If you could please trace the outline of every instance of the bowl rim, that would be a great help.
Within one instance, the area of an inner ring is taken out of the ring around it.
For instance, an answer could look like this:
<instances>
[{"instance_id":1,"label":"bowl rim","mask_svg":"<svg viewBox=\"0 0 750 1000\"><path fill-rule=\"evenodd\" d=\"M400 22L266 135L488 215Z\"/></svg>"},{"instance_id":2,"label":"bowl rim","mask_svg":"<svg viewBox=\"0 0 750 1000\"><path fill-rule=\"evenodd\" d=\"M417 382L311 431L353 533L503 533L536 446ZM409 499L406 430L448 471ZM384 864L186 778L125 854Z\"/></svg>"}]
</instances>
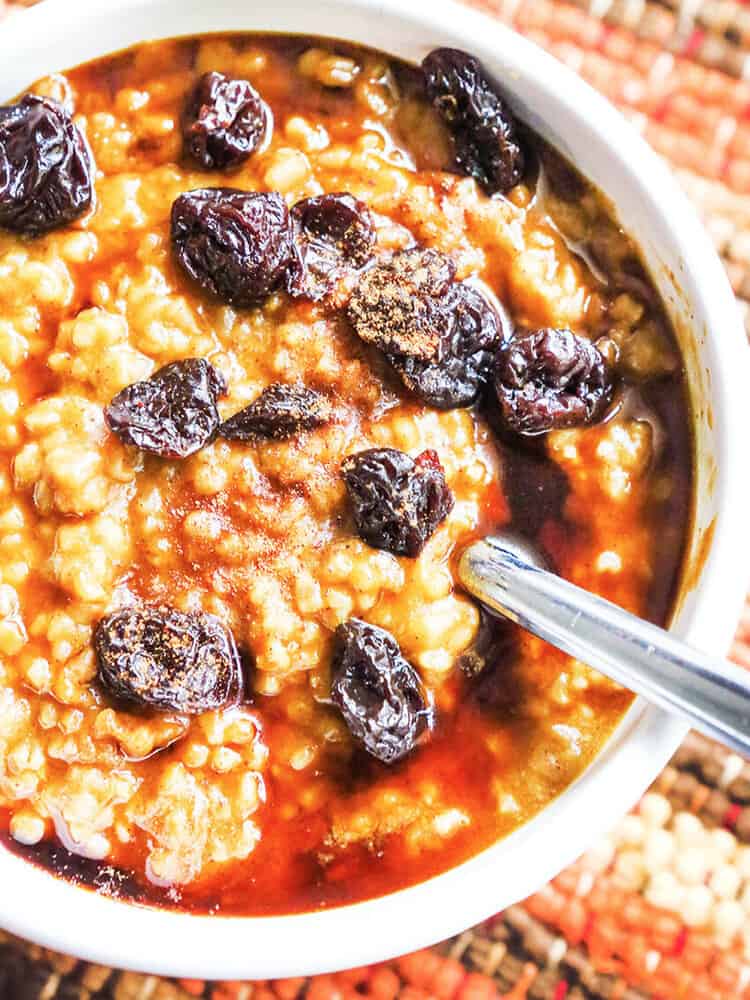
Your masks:
<instances>
[{"instance_id":1,"label":"bowl rim","mask_svg":"<svg viewBox=\"0 0 750 1000\"><path fill-rule=\"evenodd\" d=\"M418 885L379 898L326 911L271 917L202 916L141 907L86 892L0 849L0 924L18 935L98 963L172 976L241 979L314 974L381 961L452 936L536 889L569 863L595 838L615 823L656 777L687 732L687 726L637 699L591 767L543 811L545 826L555 825L554 843L535 820L459 866ZM562 106L590 129L594 124L654 217L668 223L688 275L699 276L700 312L709 318L707 336L722 345L713 362L711 404L716 415L722 530L715 535L699 586L700 622L694 610L682 634L698 645L724 650L729 643L748 583L744 566L750 543L744 515L750 499L750 473L729 430L741 425L749 356L739 311L723 268L692 208L657 155L604 98L546 53L499 22L447 0L431 0L427 8L418 0L324 0L315 6L358 17L363 41L371 18L420 26L426 38L443 37L481 56L493 45L513 76L533 75L552 106ZM48 0L5 21L0 37L0 54L9 58L34 46L36 36L69 39L71 21L89 33L98 25L106 36L116 22L127 37L127 13L167 7L173 0L80 0L72 12L68 0ZM262 0L244 11L249 25L265 17L272 31L281 9L302 19L299 33L313 34L307 0ZM200 33L202 0L184 0L185 34ZM242 8L242 0L216 0L212 8ZM82 44L93 52L98 45L72 40L71 51ZM65 65L75 65L81 58L64 59ZM51 919L40 925L40 912Z\"/></svg>"}]
</instances>

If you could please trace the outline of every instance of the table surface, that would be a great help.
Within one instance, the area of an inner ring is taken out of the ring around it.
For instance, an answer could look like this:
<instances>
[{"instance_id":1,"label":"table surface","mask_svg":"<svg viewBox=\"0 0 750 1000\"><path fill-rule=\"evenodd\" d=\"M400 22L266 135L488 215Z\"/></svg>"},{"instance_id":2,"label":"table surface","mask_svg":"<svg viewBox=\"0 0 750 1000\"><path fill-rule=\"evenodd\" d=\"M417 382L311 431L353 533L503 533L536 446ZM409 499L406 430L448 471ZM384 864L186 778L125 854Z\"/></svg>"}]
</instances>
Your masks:
<instances>
[{"instance_id":1,"label":"table surface","mask_svg":"<svg viewBox=\"0 0 750 1000\"><path fill-rule=\"evenodd\" d=\"M11 938L0 930L0 1000L186 1000L190 997L235 1000L351 1000L364 996L379 1000L675 1000L750 1000L750 764L703 738L691 735L636 809L582 858L532 897L442 945L382 965L321 977L258 983L212 983L168 980L89 965ZM750 334L750 2L731 0L469 0L475 6L507 22L565 62L612 100L670 163L676 177L696 205L725 264ZM731 654L738 663L750 667L750 605L746 605ZM16 18L29 3L3 4L0 11Z\"/></svg>"}]
</instances>

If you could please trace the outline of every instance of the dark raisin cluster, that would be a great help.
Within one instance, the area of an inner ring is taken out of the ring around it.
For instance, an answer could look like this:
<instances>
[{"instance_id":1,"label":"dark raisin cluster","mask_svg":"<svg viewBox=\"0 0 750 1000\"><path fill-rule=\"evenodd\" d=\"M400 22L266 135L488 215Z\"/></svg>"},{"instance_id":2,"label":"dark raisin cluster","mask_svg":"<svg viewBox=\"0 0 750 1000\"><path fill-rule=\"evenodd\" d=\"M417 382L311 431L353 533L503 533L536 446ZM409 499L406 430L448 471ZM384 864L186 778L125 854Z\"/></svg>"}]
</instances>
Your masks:
<instances>
[{"instance_id":1,"label":"dark raisin cluster","mask_svg":"<svg viewBox=\"0 0 750 1000\"><path fill-rule=\"evenodd\" d=\"M413 750L420 737L432 725L432 710L428 707L417 671L402 655L397 642L389 632L358 619L351 619L336 630L333 653L331 698L340 710L351 733L367 752L385 764L395 763Z\"/></svg>"},{"instance_id":2,"label":"dark raisin cluster","mask_svg":"<svg viewBox=\"0 0 750 1000\"><path fill-rule=\"evenodd\" d=\"M123 442L159 456L172 459L184 459L199 450L213 439L220 422L216 400L227 392L225 377L205 359L193 358L171 363L160 369L148 379L128 386L116 395L104 410L107 425Z\"/></svg>"},{"instance_id":3,"label":"dark raisin cluster","mask_svg":"<svg viewBox=\"0 0 750 1000\"><path fill-rule=\"evenodd\" d=\"M342 472L350 500L358 533L369 545L400 555L416 557L435 530L446 518L454 506L454 498L446 483L444 473L436 452L425 451L415 459L396 449L385 448L366 450L350 456L343 463Z\"/></svg>"},{"instance_id":4,"label":"dark raisin cluster","mask_svg":"<svg viewBox=\"0 0 750 1000\"><path fill-rule=\"evenodd\" d=\"M345 193L305 199L295 205L290 213L279 193L253 193L231 188L208 188L189 191L179 196L171 208L171 244L176 259L185 272L203 288L223 302L242 307L261 305L272 293L279 291L316 300L327 294L338 279L348 271L360 269L370 258L375 240L375 233L369 213L362 203Z\"/></svg>"},{"instance_id":5,"label":"dark raisin cluster","mask_svg":"<svg viewBox=\"0 0 750 1000\"><path fill-rule=\"evenodd\" d=\"M18 233L34 236L62 226L81 216L91 205L93 186L93 166L91 154L83 136L65 109L52 99L28 93L19 103L0 108L0 226Z\"/></svg>"},{"instance_id":6,"label":"dark raisin cluster","mask_svg":"<svg viewBox=\"0 0 750 1000\"><path fill-rule=\"evenodd\" d=\"M176 259L185 272L203 288L225 303L242 307L260 305L272 293L292 288L299 279L300 262L294 239L292 224L286 204L279 193L252 193L230 188L208 188L194 190L181 195L173 203L171 215L171 242Z\"/></svg>"},{"instance_id":7,"label":"dark raisin cluster","mask_svg":"<svg viewBox=\"0 0 750 1000\"><path fill-rule=\"evenodd\" d=\"M328 293L337 281L349 270L357 270L363 267L371 257L376 238L372 219L366 206L350 194L342 192L303 199L294 205L291 212L297 245L301 257L302 275L299 292L312 300L318 300Z\"/></svg>"},{"instance_id":8,"label":"dark raisin cluster","mask_svg":"<svg viewBox=\"0 0 750 1000\"><path fill-rule=\"evenodd\" d=\"M477 285L456 280L455 263L437 250L415 246L372 262L376 241L375 222L366 206L346 191L303 199L289 210L281 195L218 187L185 192L171 206L171 243L175 259L187 275L218 300L237 307L258 306L277 291L317 301L329 294L340 279L360 272L347 307L348 319L361 341L379 350L403 383L420 401L439 409L472 406L493 383L494 403L503 433L527 438L600 419L614 394L611 373L596 346L568 330L511 331ZM100 683L114 698L141 708L192 713L218 708L238 697L243 685L241 661L231 633L212 615L161 607L123 608L99 622L94 639ZM109 427L122 441L167 458L186 458L218 436L241 441L284 440L333 420L329 398L304 384L271 384L252 403L221 423L216 401L228 391L224 376L203 358L173 362L116 395L104 412ZM380 762L391 765L410 753L435 722L418 675L389 631L352 618L335 631L330 694L356 742ZM0 156L5 158L5 187L0 187L0 224L31 234L70 220L86 208L91 198L91 162L83 139L62 108L45 99L30 97L0 112ZM416 558L455 504L437 453L427 449L415 458L395 449L375 448L349 455L340 468L357 532L366 543L399 556ZM454 49L437 49L422 64L424 89L452 133L456 171L474 177L489 194L507 191L520 181L526 165L516 121L477 60ZM185 155L205 169L235 169L260 147L271 129L271 112L249 82L209 72L198 80L186 103L182 124ZM472 681L476 703L504 709L510 704L504 666L514 658L514 648L485 618L477 647L458 664ZM518 466L508 462L506 472L525 482L523 495L538 507L540 516L563 505L565 480L544 478L543 462L530 449Z\"/></svg>"},{"instance_id":9,"label":"dark raisin cluster","mask_svg":"<svg viewBox=\"0 0 750 1000\"><path fill-rule=\"evenodd\" d=\"M524 171L525 159L514 117L477 60L465 52L449 48L433 50L423 61L422 66L427 94L446 123L453 137L455 166L458 172L475 178L488 194L507 192L521 180Z\"/></svg>"},{"instance_id":10,"label":"dark raisin cluster","mask_svg":"<svg viewBox=\"0 0 750 1000\"><path fill-rule=\"evenodd\" d=\"M107 616L98 623L94 636L94 645L98 666L98 677L105 690L115 698L136 707L192 714L217 709L238 698L242 687L241 661L232 634L216 617L202 611L186 613L167 607L131 608L127 607Z\"/></svg>"},{"instance_id":11,"label":"dark raisin cluster","mask_svg":"<svg viewBox=\"0 0 750 1000\"><path fill-rule=\"evenodd\" d=\"M484 296L475 288L463 281L452 285L442 303L446 320L440 355L436 360L428 362L406 355L390 355L389 361L407 387L420 399L429 405L443 410L472 405L479 397L490 375L493 361L493 352L500 341L500 330L497 314Z\"/></svg>"},{"instance_id":12,"label":"dark raisin cluster","mask_svg":"<svg viewBox=\"0 0 750 1000\"><path fill-rule=\"evenodd\" d=\"M500 337L500 325L496 312L484 296L468 283L455 281L455 266L451 259L436 250L415 248L399 252L364 272L350 298L348 316L359 338L380 348L406 386L424 402L441 409L469 406L476 401L489 376Z\"/></svg>"},{"instance_id":13,"label":"dark raisin cluster","mask_svg":"<svg viewBox=\"0 0 750 1000\"><path fill-rule=\"evenodd\" d=\"M451 259L435 250L414 248L397 253L373 267L362 275L349 303L349 317L359 337L389 355L407 356L427 362L439 359L447 316L442 304L455 276L455 265Z\"/></svg>"},{"instance_id":14,"label":"dark raisin cluster","mask_svg":"<svg viewBox=\"0 0 750 1000\"><path fill-rule=\"evenodd\" d=\"M186 155L205 170L237 168L256 150L267 137L271 118L270 111L250 82L242 79L229 79L219 72L208 72L201 77L188 97L182 119L183 144Z\"/></svg>"},{"instance_id":15,"label":"dark raisin cluster","mask_svg":"<svg viewBox=\"0 0 750 1000\"><path fill-rule=\"evenodd\" d=\"M283 440L293 436L301 431L321 427L331 419L333 409L325 396L301 384L273 384L265 389L255 401L231 417L220 426L219 433L224 438L243 441L262 439Z\"/></svg>"},{"instance_id":16,"label":"dark raisin cluster","mask_svg":"<svg viewBox=\"0 0 750 1000\"><path fill-rule=\"evenodd\" d=\"M587 424L599 419L611 399L613 388L611 375L602 355L591 342L569 330L547 328L511 338L500 350L495 371L495 388L503 420L508 428L523 436L535 436L555 429Z\"/></svg>"}]
</instances>

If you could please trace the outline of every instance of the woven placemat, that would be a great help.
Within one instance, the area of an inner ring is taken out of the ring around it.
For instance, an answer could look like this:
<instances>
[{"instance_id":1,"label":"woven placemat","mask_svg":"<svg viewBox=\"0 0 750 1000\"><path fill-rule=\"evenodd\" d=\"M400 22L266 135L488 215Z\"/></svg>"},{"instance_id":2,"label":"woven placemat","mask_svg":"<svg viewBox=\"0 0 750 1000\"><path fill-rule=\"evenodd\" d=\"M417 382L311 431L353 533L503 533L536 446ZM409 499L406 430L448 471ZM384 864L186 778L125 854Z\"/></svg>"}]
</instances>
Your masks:
<instances>
[{"instance_id":1,"label":"woven placemat","mask_svg":"<svg viewBox=\"0 0 750 1000\"><path fill-rule=\"evenodd\" d=\"M442 945L385 964L315 978L248 983L173 981L95 966L24 943L0 932L0 1000L183 1000L200 997L216 1000L430 1000L750 1000L750 764L703 738L691 735L636 809L611 834L534 896ZM750 3L728 0L470 0L476 6L509 23L560 58L608 96L672 165L677 178L696 204L725 263L750 333ZM731 656L750 668L750 608L746 605Z\"/></svg>"}]
</instances>

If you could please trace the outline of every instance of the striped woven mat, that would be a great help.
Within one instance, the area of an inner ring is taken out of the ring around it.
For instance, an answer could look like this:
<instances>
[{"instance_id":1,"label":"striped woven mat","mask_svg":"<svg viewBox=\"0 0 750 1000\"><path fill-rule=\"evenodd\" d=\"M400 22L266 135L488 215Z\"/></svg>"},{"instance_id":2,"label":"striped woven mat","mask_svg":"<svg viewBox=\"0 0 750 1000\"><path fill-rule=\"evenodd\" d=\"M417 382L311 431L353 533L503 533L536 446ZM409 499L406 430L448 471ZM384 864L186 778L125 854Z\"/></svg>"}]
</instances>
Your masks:
<instances>
[{"instance_id":1,"label":"striped woven mat","mask_svg":"<svg viewBox=\"0 0 750 1000\"><path fill-rule=\"evenodd\" d=\"M442 945L381 965L314 978L250 983L172 981L85 964L0 934L0 1000L183 1000L200 997L216 1000L430 1000L750 1000L750 765L702 738L691 735L638 807L609 836L534 896ZM474 0L474 5L511 24L573 68L616 103L674 168L677 179L695 202L724 261L750 331L750 2L743 0ZM740 621L732 656L750 668L750 603Z\"/></svg>"}]
</instances>

